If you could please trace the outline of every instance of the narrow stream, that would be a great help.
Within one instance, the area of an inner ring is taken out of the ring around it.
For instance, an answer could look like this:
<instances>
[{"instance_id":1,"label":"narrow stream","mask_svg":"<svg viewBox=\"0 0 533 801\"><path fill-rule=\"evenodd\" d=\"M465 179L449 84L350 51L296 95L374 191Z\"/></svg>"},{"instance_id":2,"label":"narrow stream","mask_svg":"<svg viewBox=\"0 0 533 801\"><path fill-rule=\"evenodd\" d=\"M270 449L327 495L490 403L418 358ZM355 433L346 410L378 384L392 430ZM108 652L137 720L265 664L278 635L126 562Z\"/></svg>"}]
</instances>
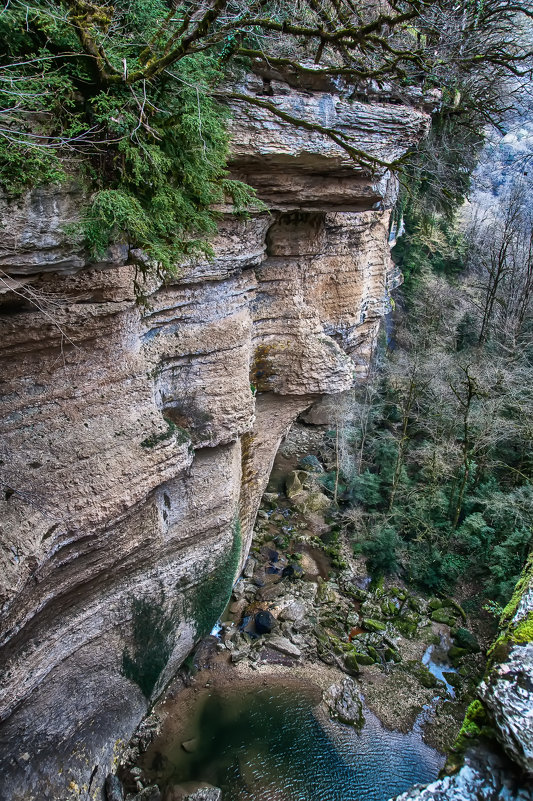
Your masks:
<instances>
[{"instance_id":1,"label":"narrow stream","mask_svg":"<svg viewBox=\"0 0 533 801\"><path fill-rule=\"evenodd\" d=\"M452 645L452 641L449 635L441 634L439 644L430 645L427 649L423 657L422 662L435 677L446 685L446 690L451 698L455 698L455 691L453 686L448 679L458 672L451 664L449 660L448 653L449 649Z\"/></svg>"},{"instance_id":2,"label":"narrow stream","mask_svg":"<svg viewBox=\"0 0 533 801\"><path fill-rule=\"evenodd\" d=\"M177 739L156 740L145 756L145 772L162 787L190 781L206 781L222 789L224 801L355 801L383 801L409 788L415 783L425 783L435 779L445 759L423 742L418 726L409 735L386 730L372 713L366 711L366 723L361 732L331 720L304 690L259 686L254 689L206 693L197 705L188 724ZM187 754L182 745L183 741L191 752Z\"/></svg>"}]
</instances>

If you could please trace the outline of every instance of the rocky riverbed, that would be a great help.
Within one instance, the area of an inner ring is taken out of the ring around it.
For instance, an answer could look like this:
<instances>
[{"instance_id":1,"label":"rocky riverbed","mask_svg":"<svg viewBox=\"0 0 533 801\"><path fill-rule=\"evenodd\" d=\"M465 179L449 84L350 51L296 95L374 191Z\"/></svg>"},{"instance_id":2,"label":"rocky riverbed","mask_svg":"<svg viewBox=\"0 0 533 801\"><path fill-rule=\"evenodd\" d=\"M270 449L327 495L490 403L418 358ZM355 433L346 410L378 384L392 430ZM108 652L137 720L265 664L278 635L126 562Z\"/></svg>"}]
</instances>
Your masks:
<instances>
[{"instance_id":1,"label":"rocky riverbed","mask_svg":"<svg viewBox=\"0 0 533 801\"><path fill-rule=\"evenodd\" d=\"M199 693L210 687L224 693L239 687L277 685L303 687L322 698L322 707L331 717L361 728L365 715L376 716L387 729L406 734L416 725L428 744L443 752L451 748L483 665L480 644L469 628L463 608L452 598L423 598L397 582L370 582L362 560L354 558L348 542L330 513L331 501L320 482L324 469L318 447L320 432L295 428L278 457L258 514L251 551L224 616L213 635L205 639L155 711L125 759L121 774L132 799L148 798L146 784L158 778L138 756L162 725L175 739L180 737L179 726L191 713ZM189 787L164 796L171 801L179 797L204 798L193 793L211 792L211 788Z\"/></svg>"}]
</instances>

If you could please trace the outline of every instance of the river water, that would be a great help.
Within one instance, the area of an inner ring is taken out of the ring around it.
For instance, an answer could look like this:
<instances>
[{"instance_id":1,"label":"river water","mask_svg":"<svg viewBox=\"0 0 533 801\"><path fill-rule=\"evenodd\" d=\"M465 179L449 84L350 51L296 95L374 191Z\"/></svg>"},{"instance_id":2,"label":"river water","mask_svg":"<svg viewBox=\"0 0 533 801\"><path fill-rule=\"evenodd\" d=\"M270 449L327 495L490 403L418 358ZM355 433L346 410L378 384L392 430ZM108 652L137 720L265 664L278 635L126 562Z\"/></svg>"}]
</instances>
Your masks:
<instances>
[{"instance_id":1,"label":"river water","mask_svg":"<svg viewBox=\"0 0 533 801\"><path fill-rule=\"evenodd\" d=\"M287 688L259 686L253 689L220 693L214 690L202 698L187 728L189 754L182 748L183 736L178 740L155 741L147 755L145 771L163 787L190 781L205 781L222 788L224 801L367 801L383 801L406 790L416 783L426 783L435 779L445 759L423 742L419 726L408 734L385 730L374 715L366 710L366 724L360 732L330 719L306 692Z\"/></svg>"}]
</instances>

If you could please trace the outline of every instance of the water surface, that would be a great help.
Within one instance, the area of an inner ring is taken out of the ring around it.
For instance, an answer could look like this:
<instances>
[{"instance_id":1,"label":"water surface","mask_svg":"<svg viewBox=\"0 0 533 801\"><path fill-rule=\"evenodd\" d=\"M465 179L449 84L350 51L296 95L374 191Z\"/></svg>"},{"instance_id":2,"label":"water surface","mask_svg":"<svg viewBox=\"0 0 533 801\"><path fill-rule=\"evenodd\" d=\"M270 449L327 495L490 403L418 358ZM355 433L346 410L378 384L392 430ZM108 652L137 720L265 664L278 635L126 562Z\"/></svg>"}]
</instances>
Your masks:
<instances>
[{"instance_id":1,"label":"water surface","mask_svg":"<svg viewBox=\"0 0 533 801\"><path fill-rule=\"evenodd\" d=\"M187 738L192 740L193 753L187 754L182 746L183 730L179 740L155 741L147 755L147 766L152 768L152 778L164 786L191 781L205 781L222 788L224 801L378 801L384 801L420 782L425 783L435 779L445 759L424 743L417 727L409 734L388 731L382 727L376 717L367 711L367 721L361 732L328 719L305 692L286 688L261 687L222 694L213 690L201 700L187 729Z\"/></svg>"}]
</instances>

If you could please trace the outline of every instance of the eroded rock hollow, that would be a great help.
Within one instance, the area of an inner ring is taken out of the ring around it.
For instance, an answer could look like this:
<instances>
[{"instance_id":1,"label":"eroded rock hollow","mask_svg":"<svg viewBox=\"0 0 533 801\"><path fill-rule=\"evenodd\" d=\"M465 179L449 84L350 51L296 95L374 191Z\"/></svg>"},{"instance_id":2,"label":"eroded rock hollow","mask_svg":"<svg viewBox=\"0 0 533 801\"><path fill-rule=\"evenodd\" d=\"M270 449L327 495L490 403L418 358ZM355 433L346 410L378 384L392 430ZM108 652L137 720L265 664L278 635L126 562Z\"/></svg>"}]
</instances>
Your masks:
<instances>
[{"instance_id":1,"label":"eroded rock hollow","mask_svg":"<svg viewBox=\"0 0 533 801\"><path fill-rule=\"evenodd\" d=\"M358 168L336 145L317 133L293 128L262 109L240 105L233 110L231 172L253 185L270 210L241 221L223 209L213 261L183 265L180 278L167 285L149 287L149 309L138 308L133 291L135 261L143 255L117 244L100 264L90 263L82 248L69 244L63 228L78 216L84 197L76 185L36 190L17 202L2 201L0 342L2 363L1 526L2 673L0 747L1 799L99 798L104 778L153 698L160 692L200 636L210 629L221 612L247 552L254 518L278 445L293 420L319 396L344 392L366 368L381 315L388 309L388 292L398 279L389 257L389 216L397 185L386 171L373 175ZM396 104L351 102L329 92L298 91L272 80L270 100L324 125L343 125L358 134L358 146L388 161L398 157L425 134L429 118L424 110ZM263 79L251 78L243 91L262 92Z\"/></svg>"}]
</instances>

